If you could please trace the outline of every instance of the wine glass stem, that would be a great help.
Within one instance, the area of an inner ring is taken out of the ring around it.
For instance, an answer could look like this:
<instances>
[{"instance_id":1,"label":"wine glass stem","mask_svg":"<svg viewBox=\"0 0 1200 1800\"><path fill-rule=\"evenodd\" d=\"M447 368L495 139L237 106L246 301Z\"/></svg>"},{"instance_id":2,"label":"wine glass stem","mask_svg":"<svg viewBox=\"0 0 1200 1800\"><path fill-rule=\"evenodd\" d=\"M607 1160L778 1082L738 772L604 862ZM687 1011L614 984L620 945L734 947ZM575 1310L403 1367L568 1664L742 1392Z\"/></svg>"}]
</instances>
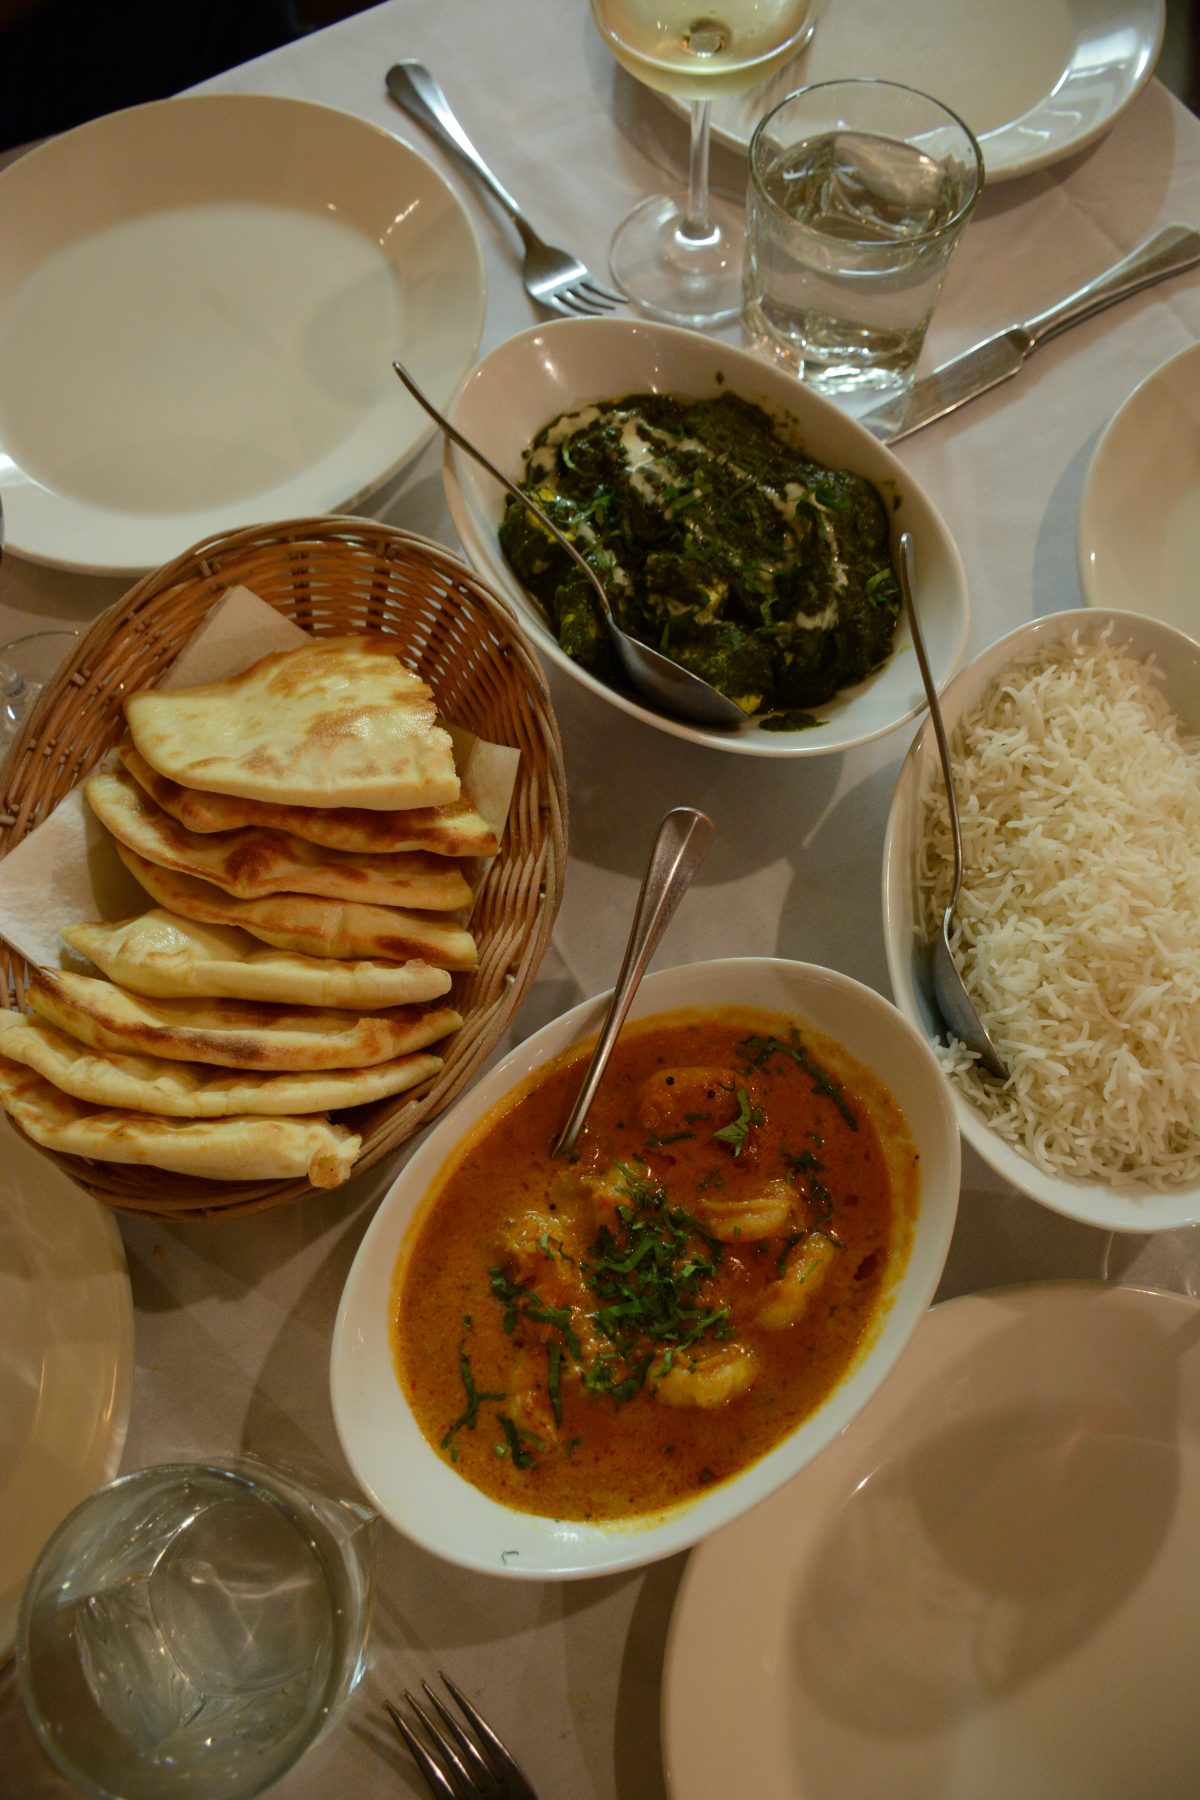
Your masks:
<instances>
[{"instance_id":1,"label":"wine glass stem","mask_svg":"<svg viewBox=\"0 0 1200 1800\"><path fill-rule=\"evenodd\" d=\"M710 236L709 196L710 101L696 98L691 104L691 132L688 199L686 216L680 228L681 234L686 238L702 240Z\"/></svg>"}]
</instances>

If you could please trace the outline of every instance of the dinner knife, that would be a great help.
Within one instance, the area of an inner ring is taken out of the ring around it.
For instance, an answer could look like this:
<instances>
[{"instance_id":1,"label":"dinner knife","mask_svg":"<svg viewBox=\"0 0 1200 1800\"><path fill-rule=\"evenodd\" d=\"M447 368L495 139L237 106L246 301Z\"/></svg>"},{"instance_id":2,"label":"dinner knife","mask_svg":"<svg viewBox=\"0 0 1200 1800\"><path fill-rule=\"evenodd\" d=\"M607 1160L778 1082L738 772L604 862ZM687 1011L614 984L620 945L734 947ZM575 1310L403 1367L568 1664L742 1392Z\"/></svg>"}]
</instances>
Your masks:
<instances>
[{"instance_id":1,"label":"dinner knife","mask_svg":"<svg viewBox=\"0 0 1200 1800\"><path fill-rule=\"evenodd\" d=\"M1050 308L1004 330L915 382L898 425L880 434L891 444L931 423L1017 374L1032 351L1045 341L1142 288L1179 273L1200 263L1200 231L1175 223L1154 234L1123 259ZM859 421L870 426L870 414Z\"/></svg>"}]
</instances>

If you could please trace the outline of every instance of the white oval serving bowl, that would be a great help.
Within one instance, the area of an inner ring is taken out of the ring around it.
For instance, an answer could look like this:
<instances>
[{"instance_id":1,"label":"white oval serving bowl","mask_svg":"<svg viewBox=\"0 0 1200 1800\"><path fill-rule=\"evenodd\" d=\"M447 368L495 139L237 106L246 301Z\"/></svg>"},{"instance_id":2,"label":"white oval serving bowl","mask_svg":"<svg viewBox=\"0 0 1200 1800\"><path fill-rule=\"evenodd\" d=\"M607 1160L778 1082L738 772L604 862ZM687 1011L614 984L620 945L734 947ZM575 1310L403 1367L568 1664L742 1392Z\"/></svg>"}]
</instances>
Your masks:
<instances>
[{"instance_id":1,"label":"white oval serving bowl","mask_svg":"<svg viewBox=\"0 0 1200 1800\"><path fill-rule=\"evenodd\" d=\"M452 422L512 480L521 479L524 451L538 431L556 416L591 401L612 399L631 392L653 392L695 399L733 391L779 418L790 417L806 455L828 465L853 469L876 484L889 508L893 538L907 528L916 538L920 573L918 598L930 661L939 686L956 670L964 653L969 621L968 589L961 558L943 520L917 481L898 459L860 424L788 373L749 353L686 330L641 319L562 320L528 329L495 348L468 374L451 409ZM497 535L507 498L499 484L464 453L447 443L443 477L451 516L471 565L512 601L540 656L621 711L689 741L752 755L807 757L839 752L883 735L918 715L925 697L906 624L899 622L892 657L865 680L815 709L823 724L800 732L774 732L751 726L731 733L671 719L630 694L608 687L566 656L503 556Z\"/></svg>"},{"instance_id":2,"label":"white oval serving bowl","mask_svg":"<svg viewBox=\"0 0 1200 1800\"><path fill-rule=\"evenodd\" d=\"M1157 620L1110 609L1082 609L1047 615L1017 628L986 649L960 673L940 699L948 737L1005 669L1024 661L1041 646L1062 642L1076 631L1084 642L1096 641L1111 625L1115 642L1143 661L1153 655L1165 675L1160 690L1191 734L1200 734L1200 644ZM942 1029L932 996L917 879L921 796L939 776L933 728L927 720L909 748L893 795L885 838L883 869L883 913L886 958L895 1004L928 1044L941 1042ZM1093 1226L1124 1232L1150 1232L1200 1222L1200 1185L1163 1192L1141 1183L1118 1187L1096 1180L1082 1180L1049 1174L997 1133L958 1088L948 1081L963 1138L985 1162L1017 1190L1054 1211ZM970 868L964 871L964 886L971 882Z\"/></svg>"},{"instance_id":3,"label":"white oval serving bowl","mask_svg":"<svg viewBox=\"0 0 1200 1800\"><path fill-rule=\"evenodd\" d=\"M1089 605L1145 614L1191 634L1200 633L1200 595L1196 575L1200 554L1200 343L1175 355L1145 379L1122 405L1098 441L1085 481L1077 532L1077 562L1082 593Z\"/></svg>"},{"instance_id":4,"label":"white oval serving bowl","mask_svg":"<svg viewBox=\"0 0 1200 1800\"><path fill-rule=\"evenodd\" d=\"M471 1127L536 1069L599 1029L608 996L587 1001L534 1034L473 1087L421 1145L383 1200L360 1246L344 1288L331 1347L331 1394L337 1430L353 1473L380 1513L409 1538L450 1562L490 1574L545 1579L583 1577L636 1567L683 1550L745 1512L796 1473L847 1426L891 1370L933 1298L953 1232L959 1186L960 1148L950 1098L933 1055L892 1005L872 990L835 971L780 959L734 958L659 971L645 979L630 1010L632 1018L696 1007L736 1005L788 1015L841 1042L884 1083L901 1107L919 1151L924 1181L908 1259L888 1291L878 1322L848 1373L808 1418L758 1462L690 1503L640 1519L591 1524L524 1513L501 1505L467 1482L428 1444L410 1410L394 1368L389 1306L397 1264L435 1178Z\"/></svg>"}]
</instances>

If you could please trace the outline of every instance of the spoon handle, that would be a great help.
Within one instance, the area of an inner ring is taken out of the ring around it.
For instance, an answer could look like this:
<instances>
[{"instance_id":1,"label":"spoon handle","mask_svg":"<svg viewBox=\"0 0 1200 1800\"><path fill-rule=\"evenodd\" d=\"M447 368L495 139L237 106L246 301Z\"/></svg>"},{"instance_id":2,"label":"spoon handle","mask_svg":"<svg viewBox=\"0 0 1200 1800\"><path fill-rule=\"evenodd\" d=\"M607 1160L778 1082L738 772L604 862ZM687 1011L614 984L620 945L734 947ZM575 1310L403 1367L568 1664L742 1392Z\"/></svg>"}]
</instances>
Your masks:
<instances>
[{"instance_id":1,"label":"spoon handle","mask_svg":"<svg viewBox=\"0 0 1200 1800\"><path fill-rule=\"evenodd\" d=\"M520 487L498 469L479 447L462 435L432 403L403 364L398 360L393 362L393 369L403 385L450 441L478 463L550 533L588 579L599 602L604 616L612 624L613 616L609 599L595 572L570 540ZM533 596L545 616L545 609Z\"/></svg>"},{"instance_id":2,"label":"spoon handle","mask_svg":"<svg viewBox=\"0 0 1200 1800\"><path fill-rule=\"evenodd\" d=\"M962 884L963 866L961 835L950 751L939 700L927 656L915 603L915 570L914 543L911 533L902 531L899 541L901 588L908 623L925 691L945 785L953 852L952 886L946 910L948 914L954 910Z\"/></svg>"},{"instance_id":3,"label":"spoon handle","mask_svg":"<svg viewBox=\"0 0 1200 1800\"><path fill-rule=\"evenodd\" d=\"M550 1152L555 1156L569 1153L575 1144L640 981L663 934L711 844L716 829L708 816L692 808L676 808L666 814L659 827L643 880L624 957L602 1029L573 1108Z\"/></svg>"}]
</instances>

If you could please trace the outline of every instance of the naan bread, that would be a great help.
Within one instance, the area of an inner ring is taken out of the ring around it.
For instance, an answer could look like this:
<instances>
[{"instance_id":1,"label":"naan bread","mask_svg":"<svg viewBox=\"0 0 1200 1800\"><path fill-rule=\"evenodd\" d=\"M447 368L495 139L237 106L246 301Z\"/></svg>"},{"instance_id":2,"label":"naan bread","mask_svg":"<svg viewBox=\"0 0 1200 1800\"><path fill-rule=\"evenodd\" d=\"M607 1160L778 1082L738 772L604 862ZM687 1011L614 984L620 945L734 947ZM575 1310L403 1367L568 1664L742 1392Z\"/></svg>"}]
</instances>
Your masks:
<instances>
[{"instance_id":1,"label":"naan bread","mask_svg":"<svg viewBox=\"0 0 1200 1800\"><path fill-rule=\"evenodd\" d=\"M242 1115L310 1115L356 1106L410 1089L442 1068L442 1057L424 1052L398 1057L365 1069L285 1073L218 1072L210 1065L91 1050L36 1016L0 1009L0 1056L29 1067L64 1093L90 1103L171 1117L214 1118Z\"/></svg>"},{"instance_id":2,"label":"naan bread","mask_svg":"<svg viewBox=\"0 0 1200 1800\"><path fill-rule=\"evenodd\" d=\"M238 900L191 876L160 868L118 843L120 859L152 898L168 910L203 923L239 926L279 948L317 957L430 963L453 972L474 969L477 959L476 944L468 931L434 915L303 895L275 895L252 900Z\"/></svg>"},{"instance_id":3,"label":"naan bread","mask_svg":"<svg viewBox=\"0 0 1200 1800\"><path fill-rule=\"evenodd\" d=\"M335 850L371 854L423 851L450 857L490 857L498 851L499 839L464 792L451 804L398 811L373 811L362 808L283 805L186 788L153 770L130 742L118 747L125 768L158 805L193 833L215 833L252 825L283 832Z\"/></svg>"},{"instance_id":4,"label":"naan bread","mask_svg":"<svg viewBox=\"0 0 1200 1800\"><path fill-rule=\"evenodd\" d=\"M163 810L119 763L107 763L90 776L85 783L86 798L98 819L122 844L153 863L203 879L238 899L280 893L309 893L331 898L447 912L470 905L471 891L458 864L424 852L374 856L328 850L281 831L247 827L220 834L194 834Z\"/></svg>"},{"instance_id":5,"label":"naan bread","mask_svg":"<svg viewBox=\"0 0 1200 1800\"><path fill-rule=\"evenodd\" d=\"M423 962L340 961L274 949L238 927L206 925L157 909L120 923L92 922L63 928L61 937L113 981L134 992L158 998L213 997L368 1011L432 1000L447 994L452 984L450 973Z\"/></svg>"},{"instance_id":6,"label":"naan bread","mask_svg":"<svg viewBox=\"0 0 1200 1800\"><path fill-rule=\"evenodd\" d=\"M49 1150L95 1160L149 1166L225 1182L307 1178L315 1187L332 1188L346 1181L361 1147L361 1136L319 1117L279 1118L244 1116L220 1120L180 1120L94 1106L61 1092L37 1073L0 1057L0 1102L28 1137Z\"/></svg>"},{"instance_id":7,"label":"naan bread","mask_svg":"<svg viewBox=\"0 0 1200 1800\"><path fill-rule=\"evenodd\" d=\"M330 1009L286 1007L232 1000L153 1000L130 993L104 979L43 968L32 972L27 989L30 1005L43 1018L91 1048L218 1064L230 1068L274 1070L357 1069L426 1047L461 1026L461 1015L452 1007L437 1004L396 1008L364 1015Z\"/></svg>"},{"instance_id":8,"label":"naan bread","mask_svg":"<svg viewBox=\"0 0 1200 1800\"><path fill-rule=\"evenodd\" d=\"M449 804L460 797L449 733L436 724L432 690L400 662L394 639L375 635L318 639L294 650L271 654L224 681L187 689L149 690L131 695L125 702L126 719L136 748L152 768L187 787L281 804L393 810Z\"/></svg>"}]
</instances>

